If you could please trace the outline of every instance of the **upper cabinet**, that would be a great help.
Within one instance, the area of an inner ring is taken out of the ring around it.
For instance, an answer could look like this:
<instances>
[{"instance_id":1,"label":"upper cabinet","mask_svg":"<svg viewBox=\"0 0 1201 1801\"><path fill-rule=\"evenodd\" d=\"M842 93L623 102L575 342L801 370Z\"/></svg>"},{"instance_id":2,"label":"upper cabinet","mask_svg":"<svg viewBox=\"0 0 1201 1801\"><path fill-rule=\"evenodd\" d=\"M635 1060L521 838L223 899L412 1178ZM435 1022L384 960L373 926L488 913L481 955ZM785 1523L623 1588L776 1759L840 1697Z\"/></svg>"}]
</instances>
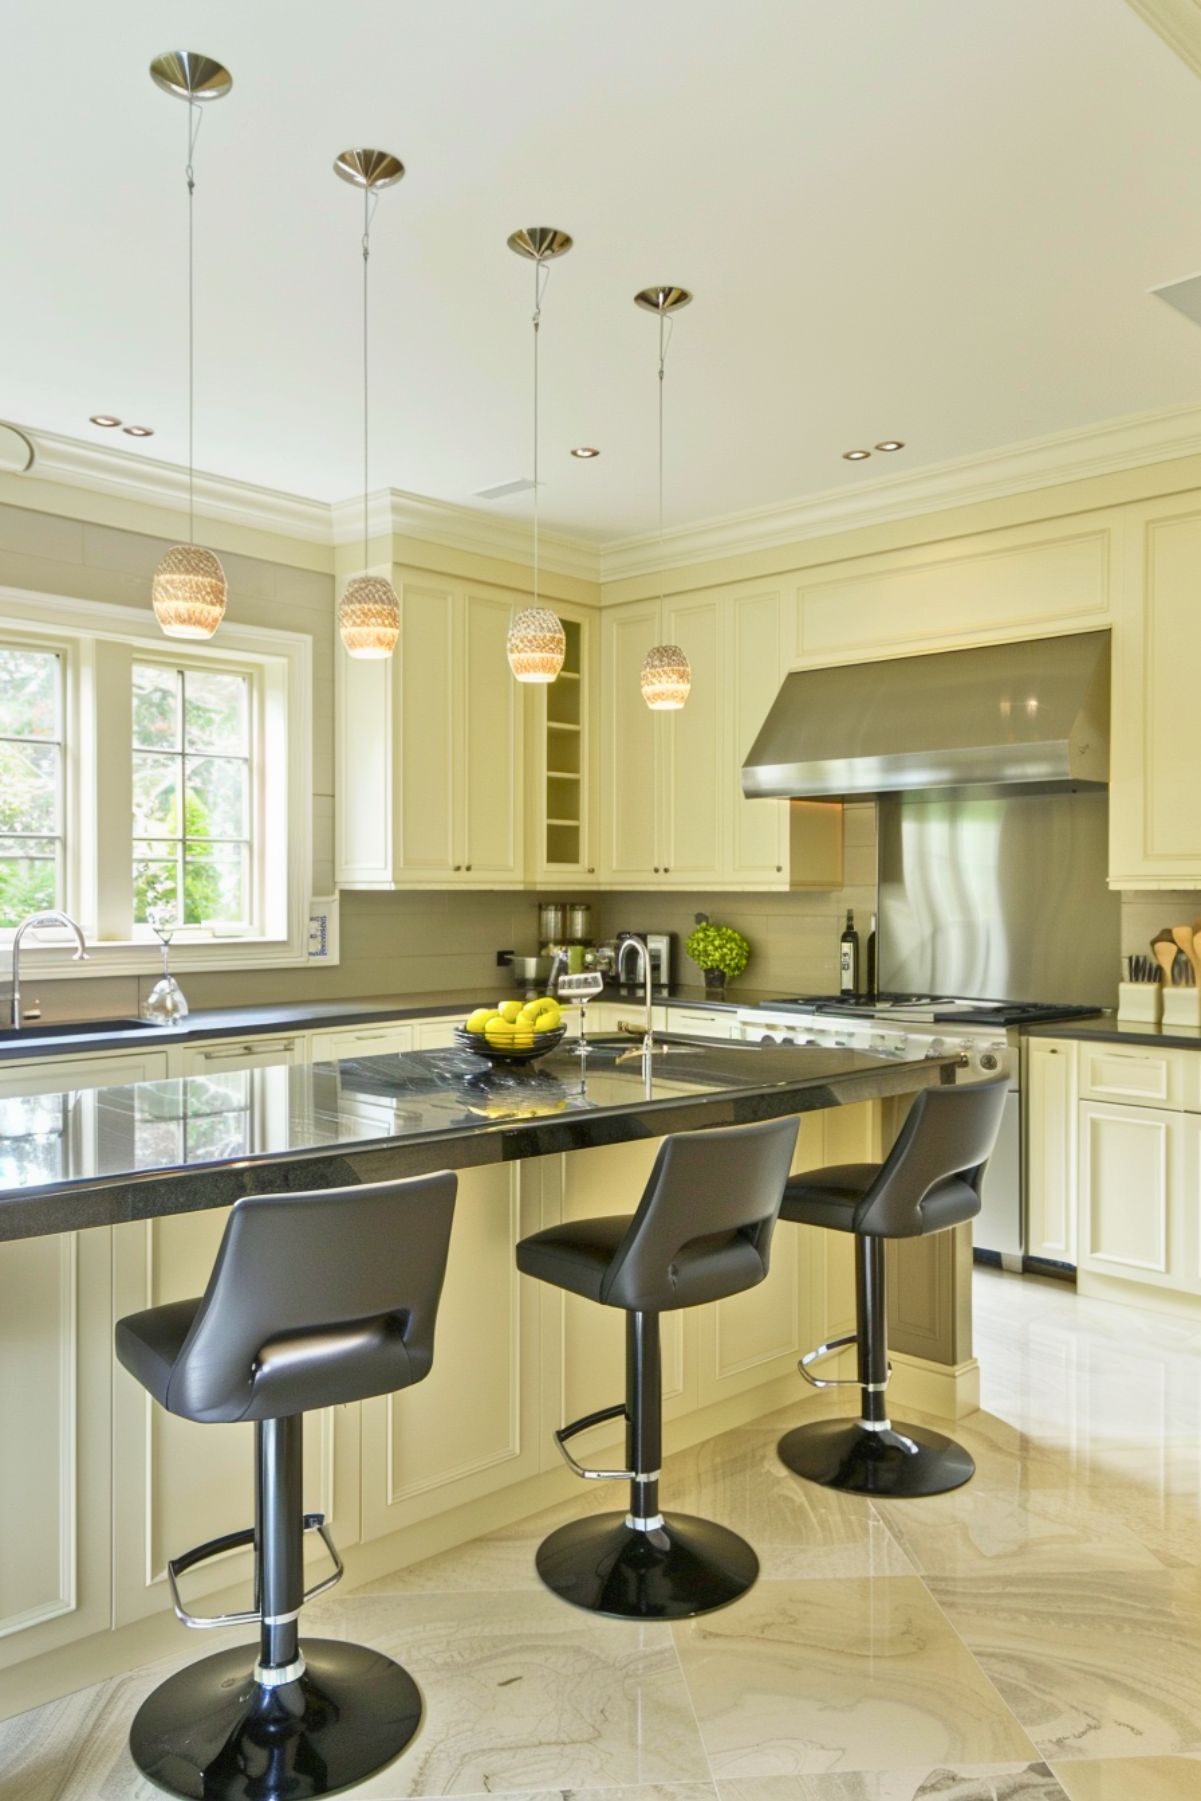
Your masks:
<instances>
[{"instance_id":1,"label":"upper cabinet","mask_svg":"<svg viewBox=\"0 0 1201 1801\"><path fill-rule=\"evenodd\" d=\"M1201 646L1201 498L1194 493L1126 509L1123 525L1123 581L1114 624L1110 809L1110 885L1119 888L1192 888L1201 886L1201 724L1198 688Z\"/></svg>"},{"instance_id":2,"label":"upper cabinet","mask_svg":"<svg viewBox=\"0 0 1201 1801\"><path fill-rule=\"evenodd\" d=\"M602 611L602 873L605 886L740 889L837 888L842 882L842 807L744 799L741 788L741 764L769 710L782 680L791 609L780 590L708 589L698 593L613 607ZM692 666L692 690L682 710L653 714L642 700L639 677L645 652L664 640L682 645Z\"/></svg>"},{"instance_id":3,"label":"upper cabinet","mask_svg":"<svg viewBox=\"0 0 1201 1801\"><path fill-rule=\"evenodd\" d=\"M337 881L349 888L447 887L515 887L523 885L523 689L510 676L504 646L517 596L480 586L452 587L407 580L399 586L402 620L400 641L391 659L365 662L338 652L336 749Z\"/></svg>"}]
</instances>

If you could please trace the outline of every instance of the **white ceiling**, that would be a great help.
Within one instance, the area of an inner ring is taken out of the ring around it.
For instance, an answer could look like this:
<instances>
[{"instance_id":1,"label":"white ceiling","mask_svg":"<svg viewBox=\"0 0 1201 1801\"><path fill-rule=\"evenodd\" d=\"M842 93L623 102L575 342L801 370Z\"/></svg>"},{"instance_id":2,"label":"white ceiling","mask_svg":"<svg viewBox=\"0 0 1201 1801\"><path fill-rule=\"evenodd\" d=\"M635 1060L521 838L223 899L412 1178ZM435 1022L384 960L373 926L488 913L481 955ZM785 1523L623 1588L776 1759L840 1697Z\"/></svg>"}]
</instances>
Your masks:
<instances>
[{"instance_id":1,"label":"white ceiling","mask_svg":"<svg viewBox=\"0 0 1201 1801\"><path fill-rule=\"evenodd\" d=\"M373 240L374 394L372 482L470 505L477 489L529 473L529 270L504 247L515 226L548 222L573 232L577 248L553 268L544 308L544 520L578 536L607 541L654 528L655 321L631 305L636 288L663 280L693 287L697 301L678 318L667 381L669 526L772 505L1104 420L1201 400L1201 332L1146 291L1201 268L1201 87L1123 0L616 0L590 6L558 0L212 0L207 4L60 0L8 12L0 185L5 277L0 283L0 416L111 447L132 441L86 424L94 410L155 426L146 454L184 461L184 108L153 87L145 67L164 48L198 48L228 62L234 92L207 111L198 151L198 465L215 473L334 502L359 487L359 199L330 169L339 149L364 142L397 152L408 178L380 199ZM895 434L906 452L849 466L839 453ZM529 494L494 504L508 518L528 517ZM579 442L603 448L593 464L568 458Z\"/></svg>"}]
</instances>

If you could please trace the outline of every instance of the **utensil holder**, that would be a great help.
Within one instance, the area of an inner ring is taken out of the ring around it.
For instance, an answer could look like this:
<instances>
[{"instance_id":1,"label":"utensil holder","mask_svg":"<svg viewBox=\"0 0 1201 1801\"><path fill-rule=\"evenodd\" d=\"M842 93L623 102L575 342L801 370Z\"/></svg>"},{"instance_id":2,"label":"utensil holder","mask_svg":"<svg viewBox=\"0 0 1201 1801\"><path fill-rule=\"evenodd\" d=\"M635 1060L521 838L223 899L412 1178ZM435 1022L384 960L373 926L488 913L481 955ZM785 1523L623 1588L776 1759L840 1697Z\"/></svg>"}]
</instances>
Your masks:
<instances>
[{"instance_id":1,"label":"utensil holder","mask_svg":"<svg viewBox=\"0 0 1201 1801\"><path fill-rule=\"evenodd\" d=\"M1165 991L1158 982L1124 982L1119 982L1117 1016L1119 1021L1159 1024L1164 1011Z\"/></svg>"},{"instance_id":2,"label":"utensil holder","mask_svg":"<svg viewBox=\"0 0 1201 1801\"><path fill-rule=\"evenodd\" d=\"M1167 988L1163 990L1162 1022L1166 1026L1201 1028L1201 989L1194 987Z\"/></svg>"}]
</instances>

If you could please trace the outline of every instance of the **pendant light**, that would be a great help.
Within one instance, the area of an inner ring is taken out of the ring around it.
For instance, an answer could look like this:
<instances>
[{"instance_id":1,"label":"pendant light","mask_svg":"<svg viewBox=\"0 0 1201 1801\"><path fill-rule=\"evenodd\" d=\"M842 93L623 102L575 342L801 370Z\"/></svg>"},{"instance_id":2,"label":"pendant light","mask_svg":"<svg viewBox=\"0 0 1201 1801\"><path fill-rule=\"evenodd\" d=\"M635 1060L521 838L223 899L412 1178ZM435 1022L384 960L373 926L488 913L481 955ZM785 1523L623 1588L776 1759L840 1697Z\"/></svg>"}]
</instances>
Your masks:
<instances>
[{"instance_id":1,"label":"pendant light","mask_svg":"<svg viewBox=\"0 0 1201 1801\"><path fill-rule=\"evenodd\" d=\"M338 619L340 636L349 655L359 659L383 659L392 654L399 637L401 620L399 603L394 587L386 578L368 574L369 408L369 338L368 287L371 225L378 193L402 180L406 170L398 158L385 151L364 148L342 151L333 165L338 177L363 191L364 209L362 241L363 491L363 573L350 579L339 604Z\"/></svg>"},{"instance_id":2,"label":"pendant light","mask_svg":"<svg viewBox=\"0 0 1201 1801\"><path fill-rule=\"evenodd\" d=\"M152 581L152 606L163 634L177 639L200 640L212 637L225 615L228 587L221 563L213 552L195 544L194 510L194 154L202 117L201 106L228 95L233 81L227 69L213 59L192 51L172 51L156 57L150 66L151 77L160 89L188 103L187 155L185 169L188 198L188 543L171 547L158 564Z\"/></svg>"},{"instance_id":3,"label":"pendant light","mask_svg":"<svg viewBox=\"0 0 1201 1801\"><path fill-rule=\"evenodd\" d=\"M536 227L516 231L507 240L510 250L534 263L533 358L533 604L513 615L506 646L509 667L518 682L548 684L557 679L566 655L566 636L556 612L539 604L539 341L542 299L551 262L572 248L572 237L556 228Z\"/></svg>"},{"instance_id":4,"label":"pendant light","mask_svg":"<svg viewBox=\"0 0 1201 1801\"><path fill-rule=\"evenodd\" d=\"M662 602L664 457L664 384L666 351L670 341L674 315L690 303L693 297L689 291L673 284L643 289L635 297L635 305L657 315L659 323L658 398L658 529L661 606ZM685 651L677 644L658 644L648 651L641 667L640 686L643 698L651 710L680 710L685 705L691 689L691 670Z\"/></svg>"}]
</instances>

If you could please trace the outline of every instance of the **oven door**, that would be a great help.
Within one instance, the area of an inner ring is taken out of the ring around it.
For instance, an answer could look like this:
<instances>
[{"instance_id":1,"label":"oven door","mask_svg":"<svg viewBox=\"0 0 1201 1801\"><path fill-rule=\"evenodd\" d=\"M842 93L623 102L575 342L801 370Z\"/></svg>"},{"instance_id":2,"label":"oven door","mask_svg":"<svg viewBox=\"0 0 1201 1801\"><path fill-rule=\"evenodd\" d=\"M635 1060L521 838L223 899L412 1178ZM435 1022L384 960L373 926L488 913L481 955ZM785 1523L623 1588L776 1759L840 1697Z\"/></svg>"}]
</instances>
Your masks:
<instances>
[{"instance_id":1,"label":"oven door","mask_svg":"<svg viewBox=\"0 0 1201 1801\"><path fill-rule=\"evenodd\" d=\"M1021 1159L1020 1096L1015 1084L1007 1092L1004 1112L995 1148L986 1168L981 1188L982 1210L973 1223L973 1245L975 1249L999 1254L1005 1267L1020 1270L1023 1242Z\"/></svg>"}]
</instances>

